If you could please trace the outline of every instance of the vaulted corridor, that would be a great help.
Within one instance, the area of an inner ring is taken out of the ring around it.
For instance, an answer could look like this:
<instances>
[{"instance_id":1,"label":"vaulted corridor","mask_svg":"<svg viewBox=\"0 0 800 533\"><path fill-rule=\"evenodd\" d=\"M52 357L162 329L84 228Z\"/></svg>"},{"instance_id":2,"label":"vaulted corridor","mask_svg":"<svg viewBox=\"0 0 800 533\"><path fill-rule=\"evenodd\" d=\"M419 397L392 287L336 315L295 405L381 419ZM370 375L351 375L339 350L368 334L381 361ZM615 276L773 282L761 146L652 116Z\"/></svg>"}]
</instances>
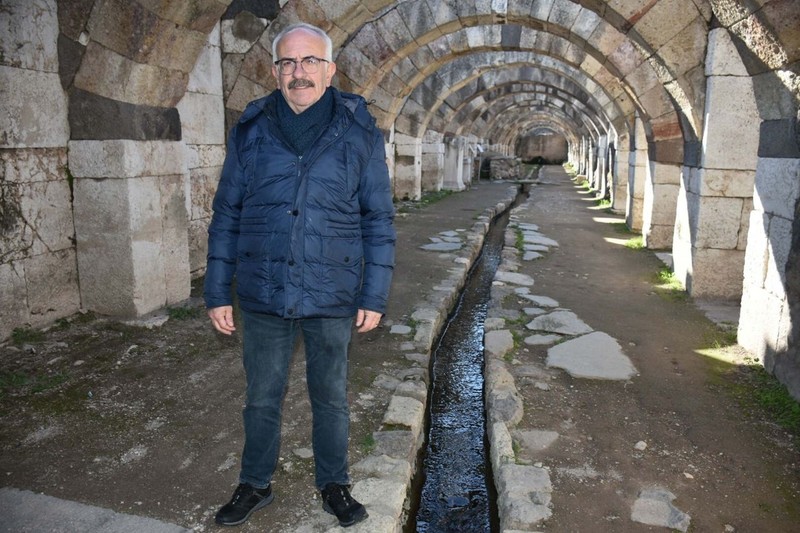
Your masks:
<instances>
[{"instance_id":1,"label":"vaulted corridor","mask_svg":"<svg viewBox=\"0 0 800 533\"><path fill-rule=\"evenodd\" d=\"M383 132L394 195L398 206L440 191L467 192L486 180L511 182L523 176L523 162L565 163L587 182L592 195L624 220L650 250L670 254L674 274L691 298L739 306L737 342L800 400L800 4L795 0L407 0L403 1L249 0L0 0L0 340L9 339L16 330L49 327L82 311L117 318L136 318L186 301L205 268L207 226L225 152L226 135L249 101L273 91L271 40L283 27L300 20L325 28L334 42L335 87L363 95Z\"/></svg>"}]
</instances>

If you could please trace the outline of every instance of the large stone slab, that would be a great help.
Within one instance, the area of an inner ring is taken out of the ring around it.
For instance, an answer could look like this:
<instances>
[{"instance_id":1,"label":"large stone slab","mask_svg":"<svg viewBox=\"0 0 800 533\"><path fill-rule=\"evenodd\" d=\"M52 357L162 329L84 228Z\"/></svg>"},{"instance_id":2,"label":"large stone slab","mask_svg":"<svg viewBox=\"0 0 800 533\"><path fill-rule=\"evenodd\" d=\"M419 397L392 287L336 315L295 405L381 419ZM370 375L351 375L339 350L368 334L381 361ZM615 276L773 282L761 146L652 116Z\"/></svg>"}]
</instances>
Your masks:
<instances>
[{"instance_id":1,"label":"large stone slab","mask_svg":"<svg viewBox=\"0 0 800 533\"><path fill-rule=\"evenodd\" d=\"M671 502L677 497L669 491L659 487L643 489L634 503L631 515L631 520L650 525L663 527L684 532L688 530L691 520L690 516L676 508Z\"/></svg>"},{"instance_id":2,"label":"large stone slab","mask_svg":"<svg viewBox=\"0 0 800 533\"><path fill-rule=\"evenodd\" d=\"M560 310L543 315L538 316L526 325L527 328L536 331L543 331L568 335L579 335L591 332L592 328L582 321L573 312L565 310Z\"/></svg>"},{"instance_id":3,"label":"large stone slab","mask_svg":"<svg viewBox=\"0 0 800 533\"><path fill-rule=\"evenodd\" d=\"M636 375L637 371L631 361L623 352L618 342L606 333L600 332L594 332L558 345L548 350L547 366L561 368L565 370L574 377L593 379L626 380Z\"/></svg>"}]
</instances>

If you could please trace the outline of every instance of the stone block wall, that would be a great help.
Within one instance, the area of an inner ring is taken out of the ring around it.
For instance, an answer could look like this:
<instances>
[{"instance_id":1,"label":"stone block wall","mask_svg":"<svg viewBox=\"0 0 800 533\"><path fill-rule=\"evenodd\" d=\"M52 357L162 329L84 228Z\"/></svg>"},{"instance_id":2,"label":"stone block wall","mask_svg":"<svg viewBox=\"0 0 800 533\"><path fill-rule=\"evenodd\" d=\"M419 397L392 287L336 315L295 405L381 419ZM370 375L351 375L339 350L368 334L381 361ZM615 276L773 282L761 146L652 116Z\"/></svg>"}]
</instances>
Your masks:
<instances>
[{"instance_id":1,"label":"stone block wall","mask_svg":"<svg viewBox=\"0 0 800 533\"><path fill-rule=\"evenodd\" d=\"M80 308L71 196L66 147L69 135L67 98L60 85L57 43L59 29L54 0L36 0L28 2L4 2L0 14L0 100L3 108L0 117L0 223L0 340L10 335L15 327L44 325L75 312Z\"/></svg>"},{"instance_id":2,"label":"stone block wall","mask_svg":"<svg viewBox=\"0 0 800 533\"><path fill-rule=\"evenodd\" d=\"M167 305L179 302L189 297L188 231L185 190L185 145L179 141L147 141L112 140L108 141L73 141L69 142L71 170L74 176L74 219L83 306L99 313L117 316L138 316Z\"/></svg>"},{"instance_id":3,"label":"stone block wall","mask_svg":"<svg viewBox=\"0 0 800 533\"><path fill-rule=\"evenodd\" d=\"M183 138L186 148L187 173L185 183L186 211L189 217L188 228L189 267L193 277L199 276L205 273L207 248L207 230L212 214L211 205L215 194L226 152L225 112L223 98L221 37L220 24L216 24L189 78L187 91L177 106L180 116ZM241 40L230 36L225 40L230 41L229 46L239 49ZM230 32L231 24L226 24Z\"/></svg>"},{"instance_id":4,"label":"stone block wall","mask_svg":"<svg viewBox=\"0 0 800 533\"><path fill-rule=\"evenodd\" d=\"M769 371L781 365L781 360L775 355L787 353L792 330L792 301L787 291L787 265L792 254L793 224L796 204L800 201L800 159L796 158L760 158L757 167L753 210L750 216L746 257L744 267L744 288L738 334L739 343L762 360ZM800 398L800 382L793 380L794 394ZM776 375L781 372L776 368Z\"/></svg>"}]
</instances>

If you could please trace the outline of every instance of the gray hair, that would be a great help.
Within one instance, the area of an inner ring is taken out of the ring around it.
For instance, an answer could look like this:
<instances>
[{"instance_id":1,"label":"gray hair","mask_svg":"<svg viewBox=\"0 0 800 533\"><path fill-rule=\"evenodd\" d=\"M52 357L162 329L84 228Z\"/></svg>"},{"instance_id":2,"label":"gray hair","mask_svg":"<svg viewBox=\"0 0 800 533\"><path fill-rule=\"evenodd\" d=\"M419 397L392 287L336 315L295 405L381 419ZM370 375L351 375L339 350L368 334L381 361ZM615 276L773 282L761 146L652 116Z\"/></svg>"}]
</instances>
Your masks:
<instances>
[{"instance_id":1,"label":"gray hair","mask_svg":"<svg viewBox=\"0 0 800 533\"><path fill-rule=\"evenodd\" d=\"M277 50L279 42L287 35L292 32L298 30L305 30L314 34L322 38L325 44L325 57L320 59L325 59L330 62L332 59L332 41L325 31L316 26L302 22L292 24L284 29L273 39L272 46L273 61L279 59L277 56Z\"/></svg>"}]
</instances>

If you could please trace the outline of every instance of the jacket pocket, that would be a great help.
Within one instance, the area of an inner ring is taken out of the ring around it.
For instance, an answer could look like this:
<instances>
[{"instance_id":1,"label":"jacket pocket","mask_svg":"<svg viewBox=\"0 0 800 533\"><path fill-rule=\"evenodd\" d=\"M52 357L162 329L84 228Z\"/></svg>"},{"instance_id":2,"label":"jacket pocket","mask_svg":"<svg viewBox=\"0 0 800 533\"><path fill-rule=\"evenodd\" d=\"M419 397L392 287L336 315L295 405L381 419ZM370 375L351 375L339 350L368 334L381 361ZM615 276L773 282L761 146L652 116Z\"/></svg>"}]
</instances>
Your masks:
<instances>
[{"instance_id":1,"label":"jacket pocket","mask_svg":"<svg viewBox=\"0 0 800 533\"><path fill-rule=\"evenodd\" d=\"M328 238L323 239L321 261L319 265L319 273L318 286L312 291L317 305L322 308L331 307L349 307L355 305L359 297L362 274L363 251L360 239L348 238Z\"/></svg>"},{"instance_id":2,"label":"jacket pocket","mask_svg":"<svg viewBox=\"0 0 800 533\"><path fill-rule=\"evenodd\" d=\"M236 292L241 299L265 304L269 302L272 289L271 276L271 263L268 251L268 235L241 235L239 239L236 276Z\"/></svg>"}]
</instances>

